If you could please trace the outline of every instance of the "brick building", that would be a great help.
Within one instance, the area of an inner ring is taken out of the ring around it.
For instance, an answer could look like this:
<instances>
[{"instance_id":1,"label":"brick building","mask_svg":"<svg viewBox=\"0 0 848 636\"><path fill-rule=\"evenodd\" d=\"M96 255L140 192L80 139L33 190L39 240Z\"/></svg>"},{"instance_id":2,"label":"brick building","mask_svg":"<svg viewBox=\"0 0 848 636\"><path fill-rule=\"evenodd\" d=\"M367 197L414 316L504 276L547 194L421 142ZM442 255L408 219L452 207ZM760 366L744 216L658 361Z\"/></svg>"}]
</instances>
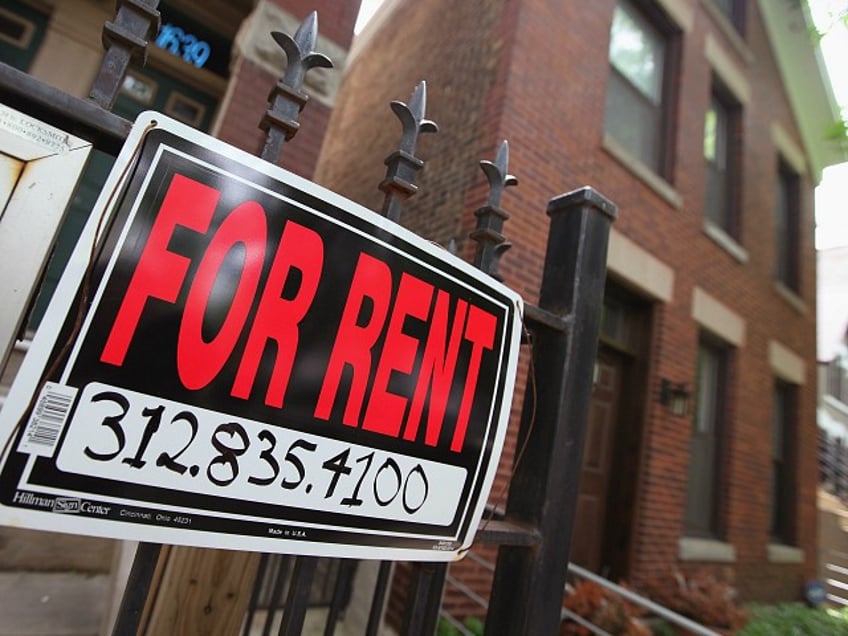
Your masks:
<instances>
[{"instance_id":1,"label":"brick building","mask_svg":"<svg viewBox=\"0 0 848 636\"><path fill-rule=\"evenodd\" d=\"M670 566L686 570L705 568L734 578L744 600L794 599L816 572L816 425L815 258L813 240L813 190L824 166L845 159L838 145L824 140L824 129L838 116L800 4L749 0L599 0L595 2L389 0L354 45L316 174L316 180L377 210L380 202L381 157L391 151L398 131L388 123L387 100L405 97L419 78L428 80L428 115L441 130L422 139L417 153L428 162L419 180L420 193L406 205L402 222L443 245L454 239L462 255L472 255L473 211L485 203L486 187L476 161L493 157L502 138L510 139L511 171L521 183L505 195L503 206L512 215L504 230L513 247L501 260L501 274L531 302L536 300L547 228L544 210L549 197L590 183L620 207L612 237L596 387L584 459L572 560L604 574L643 585L668 576ZM459 566L452 572L485 587L485 571ZM514 445L507 442L504 475ZM359 149L358 161L350 161L350 148Z\"/></svg>"}]
</instances>

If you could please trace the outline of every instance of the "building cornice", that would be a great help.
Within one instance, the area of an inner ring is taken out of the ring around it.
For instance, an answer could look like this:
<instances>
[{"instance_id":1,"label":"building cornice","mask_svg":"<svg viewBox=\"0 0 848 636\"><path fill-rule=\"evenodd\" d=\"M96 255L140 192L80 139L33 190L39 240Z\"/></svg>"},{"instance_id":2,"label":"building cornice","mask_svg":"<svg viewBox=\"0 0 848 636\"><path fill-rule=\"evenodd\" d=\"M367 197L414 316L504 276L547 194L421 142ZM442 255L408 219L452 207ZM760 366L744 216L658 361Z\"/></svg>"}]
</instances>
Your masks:
<instances>
[{"instance_id":1,"label":"building cornice","mask_svg":"<svg viewBox=\"0 0 848 636\"><path fill-rule=\"evenodd\" d=\"M822 171L825 167L848 160L848 150L844 144L827 138L827 129L840 119L840 113L825 68L820 49L815 46L811 30L812 20L805 2L799 2L795 7L771 0L759 0L758 4L766 30L805 149L810 161L814 183L820 183Z\"/></svg>"}]
</instances>

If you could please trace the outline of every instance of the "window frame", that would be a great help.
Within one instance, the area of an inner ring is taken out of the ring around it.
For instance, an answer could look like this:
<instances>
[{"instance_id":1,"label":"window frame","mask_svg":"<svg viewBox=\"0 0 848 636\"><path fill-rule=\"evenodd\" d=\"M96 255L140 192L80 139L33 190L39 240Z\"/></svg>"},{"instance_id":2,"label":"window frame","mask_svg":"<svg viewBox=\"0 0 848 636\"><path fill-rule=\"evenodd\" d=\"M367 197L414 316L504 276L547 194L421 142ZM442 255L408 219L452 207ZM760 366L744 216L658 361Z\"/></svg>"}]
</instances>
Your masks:
<instances>
[{"instance_id":1,"label":"window frame","mask_svg":"<svg viewBox=\"0 0 848 636\"><path fill-rule=\"evenodd\" d=\"M775 229L775 247L774 274L777 281L788 289L797 294L801 291L801 260L800 256L801 206L801 175L782 157L778 157L776 180L774 213Z\"/></svg>"},{"instance_id":2,"label":"window frame","mask_svg":"<svg viewBox=\"0 0 848 636\"><path fill-rule=\"evenodd\" d=\"M736 30L738 34L744 37L747 23L746 0L727 0L729 7L725 7L717 0L707 0L716 11Z\"/></svg>"},{"instance_id":3,"label":"window frame","mask_svg":"<svg viewBox=\"0 0 848 636\"><path fill-rule=\"evenodd\" d=\"M720 229L736 241L740 243L741 233L741 185L743 181L742 148L742 105L733 95L717 78L713 77L710 94L709 106L704 115L705 177L704 216L707 221ZM716 138L715 143L716 154L715 161L706 156L708 115L717 105L724 117L723 138ZM712 209L710 204L711 198L711 177L720 178L725 192L715 204L721 208ZM716 163L724 164L720 170L714 167Z\"/></svg>"},{"instance_id":4,"label":"window frame","mask_svg":"<svg viewBox=\"0 0 848 636\"><path fill-rule=\"evenodd\" d=\"M732 346L710 335L704 334L699 338L696 363L695 408L692 420L684 516L684 535L688 537L710 539L721 539L723 534L724 470L723 458L729 418L729 393L732 358ZM714 385L709 396L704 395L704 356L710 356L715 366ZM701 422L705 407L703 401L706 396L712 401L711 421ZM712 453L706 465L694 459L704 457L705 453ZM709 427L709 431L701 432L704 425ZM709 496L703 497L704 491Z\"/></svg>"},{"instance_id":5,"label":"window frame","mask_svg":"<svg viewBox=\"0 0 848 636\"><path fill-rule=\"evenodd\" d=\"M795 477L797 469L795 450L798 414L798 388L795 384L776 378L774 382L771 419L769 514L769 537L772 542L783 545L794 545L796 538L795 520L796 502L796 492Z\"/></svg>"},{"instance_id":6,"label":"window frame","mask_svg":"<svg viewBox=\"0 0 848 636\"><path fill-rule=\"evenodd\" d=\"M678 76L680 65L681 29L657 4L640 0L618 0L615 5L615 10L624 5L643 22L647 24L662 41L664 46L659 94L659 103L655 106L649 103L649 99L613 62L611 56L612 32L612 20L609 29L610 41L607 58L609 70L605 100L610 100L611 82L618 82L623 89L632 94L635 99L648 103L656 109L655 116L658 136L655 166L649 159L634 150L614 133L610 125L608 101L605 101L605 108L603 128L604 133L626 150L628 154L638 161L653 173L670 183L674 164L674 155L676 123L677 83L674 79Z\"/></svg>"}]
</instances>

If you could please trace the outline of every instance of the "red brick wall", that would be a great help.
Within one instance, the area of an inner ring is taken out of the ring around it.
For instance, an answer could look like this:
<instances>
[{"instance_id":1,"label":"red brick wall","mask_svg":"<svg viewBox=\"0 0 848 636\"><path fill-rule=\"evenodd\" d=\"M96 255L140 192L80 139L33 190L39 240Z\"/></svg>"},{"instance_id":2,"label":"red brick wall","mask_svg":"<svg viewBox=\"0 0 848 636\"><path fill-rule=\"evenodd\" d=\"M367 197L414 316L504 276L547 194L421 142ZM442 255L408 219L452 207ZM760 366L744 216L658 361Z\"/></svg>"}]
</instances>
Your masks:
<instances>
[{"instance_id":1,"label":"red brick wall","mask_svg":"<svg viewBox=\"0 0 848 636\"><path fill-rule=\"evenodd\" d=\"M395 147L400 131L385 103L392 98L406 99L415 80L428 79L428 115L440 124L442 132L419 143L419 155L429 161L420 179L421 193L406 206L402 222L440 243L455 237L466 256L473 249L461 240L473 226L472 212L485 198L484 180L475 165L479 158L491 158L501 137L511 140L511 170L522 183L504 197L504 206L512 215L504 231L515 247L504 256L500 272L531 302L536 301L547 229L545 207L549 197L590 183L620 207L616 228L676 271L672 300L655 304L650 366L652 398L648 398L638 499L633 528L631 578L638 584L680 565L678 558L678 543L683 531L691 420L671 416L655 399L662 377L694 386L699 327L691 317L693 287L698 286L742 316L747 326L746 342L734 353L731 369L724 470L723 538L736 547L737 561L730 568L745 599L797 598L804 579L815 576L815 266L813 240L812 182L806 177L803 186L801 297L807 309L799 311L778 294L773 284L775 179L778 154L770 136L771 121L777 121L802 145L755 2L749 4L747 44L752 54L750 61L735 49L701 3L691 3L696 14L693 29L682 37L671 185L682 195L683 207L673 207L602 147L610 27L615 0L581 3L546 0L499 2L434 0L427 3L404 2L350 68L338 107L330 122L327 147L317 170L318 180L377 210L382 198L375 188L385 170L379 161ZM710 97L711 70L703 51L710 32L742 69L753 93L743 115L742 200L741 242L750 257L742 264L703 233L702 203L705 197L705 167L702 155L703 119ZM807 558L802 566L770 564L767 560L769 502L771 399L774 376L768 364L768 341L775 338L805 359L808 380L799 393L797 542Z\"/></svg>"},{"instance_id":2,"label":"red brick wall","mask_svg":"<svg viewBox=\"0 0 848 636\"><path fill-rule=\"evenodd\" d=\"M359 12L361 0L345 0L341 2L337 0L272 0L278 5L297 18L302 21L311 11L317 11L318 17L319 33L333 41L343 48L348 49L353 38L353 27Z\"/></svg>"}]
</instances>

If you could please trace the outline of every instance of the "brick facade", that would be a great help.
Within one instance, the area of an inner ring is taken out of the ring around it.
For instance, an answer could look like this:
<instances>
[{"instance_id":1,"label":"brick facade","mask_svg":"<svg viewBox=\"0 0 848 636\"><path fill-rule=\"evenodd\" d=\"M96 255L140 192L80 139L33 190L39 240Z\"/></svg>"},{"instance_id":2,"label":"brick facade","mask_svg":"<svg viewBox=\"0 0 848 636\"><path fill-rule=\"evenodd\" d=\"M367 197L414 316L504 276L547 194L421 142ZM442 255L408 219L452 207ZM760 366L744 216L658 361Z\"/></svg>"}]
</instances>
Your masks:
<instances>
[{"instance_id":1,"label":"brick facade","mask_svg":"<svg viewBox=\"0 0 848 636\"><path fill-rule=\"evenodd\" d=\"M798 599L803 583L815 576L816 515L815 342L815 271L811 169L801 175L800 285L798 295L788 294L774 282L777 147L774 130L777 125L799 149L804 146L758 3L748 2L744 42L733 35L707 2L645 3L683 6L689 13L680 32L675 102L671 112L673 135L671 168L666 189L654 187L604 144L604 109L607 84L609 35L615 0L579 3L532 0L501 2L435 0L425 3L401 2L357 48L330 124L315 179L376 210L380 205L381 158L393 149L400 127L390 123L389 99L406 100L415 80L428 81L428 116L441 126L438 135L422 137L418 154L428 162L418 182L422 191L405 206L402 222L443 245L455 238L462 253L470 257L474 249L464 238L474 225L473 211L486 199L485 180L476 165L479 159L492 157L502 137L510 139L511 171L521 183L505 195L503 206L512 215L504 231L514 246L502 259L501 274L532 303L536 300L547 230L546 203L551 196L590 183L620 207L615 230L670 269L673 275L670 297L661 301L644 295L624 271L611 270L608 279L630 289L650 307L643 399L635 418L643 418L631 525L627 578L638 585L668 573L670 565L690 570L705 567L734 577L744 600ZM731 348L721 466L720 540L736 553L730 562L680 560L692 417L675 417L657 400L661 377L695 387L699 335L706 330L692 317L695 292L704 292L743 321L745 337ZM717 49L751 91L741 113L741 224L737 239L747 258L727 249L704 231L705 172L703 154L704 114L709 104L713 70L708 53ZM775 562L769 558L772 391L778 373L769 357L775 341L798 357L806 374L797 389L794 531L795 562ZM349 148L359 148L358 161L350 161ZM503 462L501 480L506 476L509 458Z\"/></svg>"}]
</instances>

